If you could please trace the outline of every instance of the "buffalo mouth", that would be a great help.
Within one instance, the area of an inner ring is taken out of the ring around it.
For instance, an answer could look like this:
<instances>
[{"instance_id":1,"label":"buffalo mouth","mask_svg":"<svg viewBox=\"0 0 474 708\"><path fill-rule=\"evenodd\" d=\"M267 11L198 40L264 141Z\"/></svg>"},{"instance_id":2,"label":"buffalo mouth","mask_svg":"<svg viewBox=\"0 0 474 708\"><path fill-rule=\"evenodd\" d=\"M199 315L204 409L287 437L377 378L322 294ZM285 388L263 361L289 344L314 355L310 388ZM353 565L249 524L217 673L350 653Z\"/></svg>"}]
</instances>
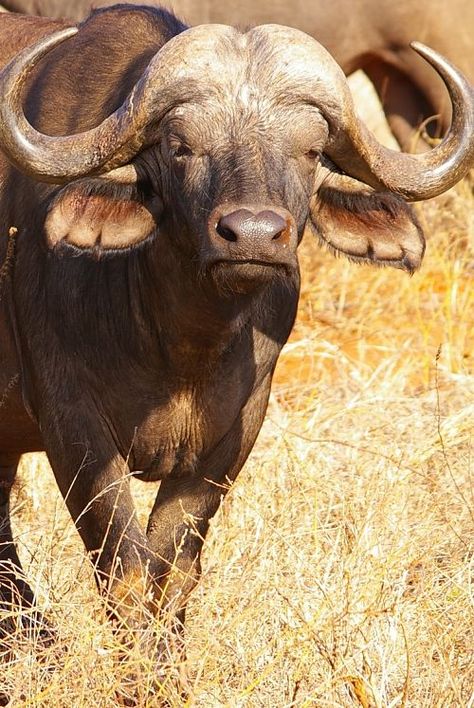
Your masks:
<instances>
[{"instance_id":1,"label":"buffalo mouth","mask_svg":"<svg viewBox=\"0 0 474 708\"><path fill-rule=\"evenodd\" d=\"M238 267L251 266L278 269L286 269L290 267L289 262L278 262L255 258L241 258L237 259L216 259L211 265L211 267Z\"/></svg>"},{"instance_id":2,"label":"buffalo mouth","mask_svg":"<svg viewBox=\"0 0 474 708\"><path fill-rule=\"evenodd\" d=\"M207 270L220 290L245 293L266 286L272 282L292 279L297 272L297 262L276 262L253 258L244 259L217 259L208 264Z\"/></svg>"}]
</instances>

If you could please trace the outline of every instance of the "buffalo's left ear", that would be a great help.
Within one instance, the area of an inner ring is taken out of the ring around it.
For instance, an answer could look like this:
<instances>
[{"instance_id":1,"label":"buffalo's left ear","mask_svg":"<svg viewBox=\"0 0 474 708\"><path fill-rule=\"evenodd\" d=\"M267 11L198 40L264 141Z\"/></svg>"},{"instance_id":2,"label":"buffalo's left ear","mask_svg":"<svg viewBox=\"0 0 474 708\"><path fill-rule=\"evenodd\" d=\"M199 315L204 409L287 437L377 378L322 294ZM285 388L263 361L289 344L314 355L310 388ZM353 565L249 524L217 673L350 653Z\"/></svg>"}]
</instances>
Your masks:
<instances>
[{"instance_id":1,"label":"buffalo's left ear","mask_svg":"<svg viewBox=\"0 0 474 708\"><path fill-rule=\"evenodd\" d=\"M48 246L53 249L63 243L81 250L91 252L97 256L106 251L117 251L134 248L155 233L162 206L159 197L143 198L136 183L106 178L87 178L73 182L60 190L49 206L45 222L45 233Z\"/></svg>"},{"instance_id":2,"label":"buffalo's left ear","mask_svg":"<svg viewBox=\"0 0 474 708\"><path fill-rule=\"evenodd\" d=\"M425 241L421 228L411 207L400 197L389 192L382 191L378 192L352 177L340 173L328 160L318 167L319 172L317 181L320 185L311 200L309 221L313 229L324 243L336 253L342 253L352 260L382 265L388 265L406 270L411 273L420 266L425 250Z\"/></svg>"}]
</instances>

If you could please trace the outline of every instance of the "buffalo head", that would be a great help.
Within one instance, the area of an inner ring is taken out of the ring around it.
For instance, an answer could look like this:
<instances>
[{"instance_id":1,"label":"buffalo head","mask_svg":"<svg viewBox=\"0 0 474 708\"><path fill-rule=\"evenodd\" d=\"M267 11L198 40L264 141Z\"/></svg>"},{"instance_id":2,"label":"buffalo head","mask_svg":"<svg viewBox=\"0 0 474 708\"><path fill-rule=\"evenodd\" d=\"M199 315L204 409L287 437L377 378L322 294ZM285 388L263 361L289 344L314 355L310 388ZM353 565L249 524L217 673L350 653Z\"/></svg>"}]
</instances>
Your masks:
<instances>
[{"instance_id":1,"label":"buffalo head","mask_svg":"<svg viewBox=\"0 0 474 708\"><path fill-rule=\"evenodd\" d=\"M331 57L315 40L296 30L274 25L259 26L245 33L223 25L202 25L177 34L157 52L123 104L95 128L83 133L60 137L45 136L28 123L21 107L23 86L31 70L53 47L75 34L76 28L59 31L20 54L1 74L0 91L5 98L0 108L0 145L19 169L38 180L64 185L51 202L45 225L48 244L55 249L67 244L100 256L110 250L130 249L158 235L160 247L172 246L202 274L207 272L223 292L246 291L281 272L296 269L296 247L308 222L329 247L354 259L385 263L411 271L419 265L424 249L424 240L406 201L433 197L453 185L469 168L474 155L474 102L472 88L446 60L421 44L414 47L442 76L453 100L453 126L444 141L428 154L410 156L383 148L357 118L345 77Z\"/></svg>"}]
</instances>

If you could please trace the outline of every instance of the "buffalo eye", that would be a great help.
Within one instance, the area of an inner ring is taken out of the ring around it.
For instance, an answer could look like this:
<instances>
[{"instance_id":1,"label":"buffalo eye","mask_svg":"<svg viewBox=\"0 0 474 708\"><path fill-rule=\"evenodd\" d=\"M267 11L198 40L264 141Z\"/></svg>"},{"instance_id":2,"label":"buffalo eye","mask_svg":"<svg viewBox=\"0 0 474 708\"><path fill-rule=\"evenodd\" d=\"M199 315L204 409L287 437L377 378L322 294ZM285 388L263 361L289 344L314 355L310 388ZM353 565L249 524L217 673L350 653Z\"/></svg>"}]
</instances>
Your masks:
<instances>
[{"instance_id":1,"label":"buffalo eye","mask_svg":"<svg viewBox=\"0 0 474 708\"><path fill-rule=\"evenodd\" d=\"M174 150L173 151L173 156L177 158L180 158L192 156L193 154L192 150L187 146L183 144L182 144Z\"/></svg>"},{"instance_id":2,"label":"buffalo eye","mask_svg":"<svg viewBox=\"0 0 474 708\"><path fill-rule=\"evenodd\" d=\"M194 154L190 147L180 140L174 139L169 140L169 146L170 152L173 158L183 158L190 157Z\"/></svg>"},{"instance_id":3,"label":"buffalo eye","mask_svg":"<svg viewBox=\"0 0 474 708\"><path fill-rule=\"evenodd\" d=\"M305 155L310 161L314 162L320 159L321 153L319 150L315 149L311 149L306 152Z\"/></svg>"}]
</instances>

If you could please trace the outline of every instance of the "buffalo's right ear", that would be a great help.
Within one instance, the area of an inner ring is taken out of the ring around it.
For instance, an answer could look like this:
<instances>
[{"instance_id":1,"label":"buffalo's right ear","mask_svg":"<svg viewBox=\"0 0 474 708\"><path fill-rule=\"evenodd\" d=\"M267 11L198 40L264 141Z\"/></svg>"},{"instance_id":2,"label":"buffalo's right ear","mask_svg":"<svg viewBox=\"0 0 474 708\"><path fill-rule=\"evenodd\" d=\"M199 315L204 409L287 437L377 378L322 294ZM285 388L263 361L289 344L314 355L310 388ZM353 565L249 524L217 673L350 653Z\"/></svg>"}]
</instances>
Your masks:
<instances>
[{"instance_id":1,"label":"buffalo's right ear","mask_svg":"<svg viewBox=\"0 0 474 708\"><path fill-rule=\"evenodd\" d=\"M337 254L343 254L352 260L381 265L388 265L406 270L411 273L420 266L425 250L425 240L421 228L411 207L398 195L385 191L378 192L360 181L339 172L331 162L324 158L324 162L318 166L317 182L319 186L312 198L310 206L310 224L323 243Z\"/></svg>"},{"instance_id":2,"label":"buffalo's right ear","mask_svg":"<svg viewBox=\"0 0 474 708\"><path fill-rule=\"evenodd\" d=\"M63 244L93 253L97 258L102 252L117 251L133 248L147 239L155 233L163 205L158 197L146 198L141 194L136 182L112 178L114 173L110 173L110 177L89 178L78 180L66 186L58 193L50 204L45 222L45 233L48 246L53 249Z\"/></svg>"}]
</instances>

